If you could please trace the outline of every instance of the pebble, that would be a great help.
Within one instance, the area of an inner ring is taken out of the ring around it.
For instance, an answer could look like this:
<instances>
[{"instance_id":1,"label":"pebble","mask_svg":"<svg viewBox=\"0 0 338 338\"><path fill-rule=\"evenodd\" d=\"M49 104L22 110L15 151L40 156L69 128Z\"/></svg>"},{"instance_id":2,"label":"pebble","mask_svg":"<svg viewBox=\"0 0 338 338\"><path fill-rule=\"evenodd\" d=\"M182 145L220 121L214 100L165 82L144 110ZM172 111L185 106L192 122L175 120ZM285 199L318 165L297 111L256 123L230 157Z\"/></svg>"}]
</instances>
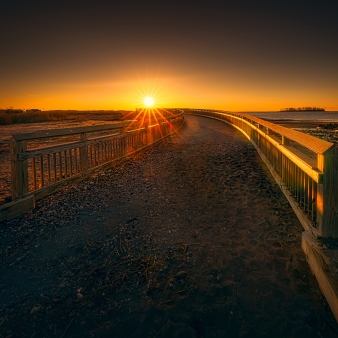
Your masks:
<instances>
[{"instance_id":1,"label":"pebble","mask_svg":"<svg viewBox=\"0 0 338 338\"><path fill-rule=\"evenodd\" d=\"M185 271L179 271L175 276L176 279L179 280L183 279L187 277L187 272Z\"/></svg>"},{"instance_id":2,"label":"pebble","mask_svg":"<svg viewBox=\"0 0 338 338\"><path fill-rule=\"evenodd\" d=\"M30 312L32 314L39 311L41 307L41 305L36 305L38 306L33 307Z\"/></svg>"}]
</instances>

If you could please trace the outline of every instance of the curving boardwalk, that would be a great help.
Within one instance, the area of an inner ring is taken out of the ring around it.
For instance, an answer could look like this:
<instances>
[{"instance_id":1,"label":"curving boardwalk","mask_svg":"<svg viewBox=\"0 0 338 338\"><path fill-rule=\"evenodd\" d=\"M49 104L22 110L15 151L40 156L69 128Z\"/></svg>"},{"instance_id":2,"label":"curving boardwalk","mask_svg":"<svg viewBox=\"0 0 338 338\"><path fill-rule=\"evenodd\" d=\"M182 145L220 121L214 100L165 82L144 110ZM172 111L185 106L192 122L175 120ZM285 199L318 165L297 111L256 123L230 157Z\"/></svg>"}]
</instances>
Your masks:
<instances>
[{"instance_id":1,"label":"curving boardwalk","mask_svg":"<svg viewBox=\"0 0 338 338\"><path fill-rule=\"evenodd\" d=\"M105 337L289 337L305 335L309 337L337 337L338 327L311 274L300 245L301 239L301 226L251 144L240 132L224 123L203 117L186 116L186 125L164 145L159 146L104 173L40 201L33 211L12 221L1 224L0 241L2 272L0 279L0 335L30 336L35 332L36 336Z\"/></svg>"}]
</instances>

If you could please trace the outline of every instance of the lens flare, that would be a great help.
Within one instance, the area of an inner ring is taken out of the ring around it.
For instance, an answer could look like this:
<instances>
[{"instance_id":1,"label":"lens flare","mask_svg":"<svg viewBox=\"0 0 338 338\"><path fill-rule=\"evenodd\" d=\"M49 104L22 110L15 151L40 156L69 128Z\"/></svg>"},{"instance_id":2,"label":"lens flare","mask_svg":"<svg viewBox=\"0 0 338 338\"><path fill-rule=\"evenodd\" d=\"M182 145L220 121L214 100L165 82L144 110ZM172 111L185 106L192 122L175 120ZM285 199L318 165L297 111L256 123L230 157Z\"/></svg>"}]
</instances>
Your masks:
<instances>
[{"instance_id":1,"label":"lens flare","mask_svg":"<svg viewBox=\"0 0 338 338\"><path fill-rule=\"evenodd\" d=\"M154 104L154 100L153 98L148 96L148 98L147 96L144 100L144 105L147 107L152 107Z\"/></svg>"}]
</instances>

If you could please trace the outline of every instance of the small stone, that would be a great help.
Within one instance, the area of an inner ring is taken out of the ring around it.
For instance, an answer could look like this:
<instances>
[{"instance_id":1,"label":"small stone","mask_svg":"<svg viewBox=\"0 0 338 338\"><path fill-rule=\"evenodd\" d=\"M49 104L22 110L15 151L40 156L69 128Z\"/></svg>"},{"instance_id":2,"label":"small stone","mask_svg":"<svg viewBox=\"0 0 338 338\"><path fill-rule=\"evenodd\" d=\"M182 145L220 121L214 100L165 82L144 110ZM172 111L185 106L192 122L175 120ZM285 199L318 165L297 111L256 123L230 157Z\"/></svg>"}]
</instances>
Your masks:
<instances>
[{"instance_id":1,"label":"small stone","mask_svg":"<svg viewBox=\"0 0 338 338\"><path fill-rule=\"evenodd\" d=\"M187 274L187 272L185 271L180 271L176 274L175 278L178 280L180 280L186 278Z\"/></svg>"},{"instance_id":2,"label":"small stone","mask_svg":"<svg viewBox=\"0 0 338 338\"><path fill-rule=\"evenodd\" d=\"M36 305L38 306L33 307L30 312L32 314L39 311L41 307L41 305Z\"/></svg>"}]
</instances>

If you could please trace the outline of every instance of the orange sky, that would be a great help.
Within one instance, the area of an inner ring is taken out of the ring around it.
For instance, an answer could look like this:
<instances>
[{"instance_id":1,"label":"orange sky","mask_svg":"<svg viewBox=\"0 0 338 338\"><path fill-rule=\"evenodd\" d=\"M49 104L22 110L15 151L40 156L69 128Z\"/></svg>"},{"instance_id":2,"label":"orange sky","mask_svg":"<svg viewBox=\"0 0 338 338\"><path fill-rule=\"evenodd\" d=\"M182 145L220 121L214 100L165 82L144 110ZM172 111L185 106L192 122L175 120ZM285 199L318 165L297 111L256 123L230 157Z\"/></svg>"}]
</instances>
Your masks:
<instances>
[{"instance_id":1,"label":"orange sky","mask_svg":"<svg viewBox=\"0 0 338 338\"><path fill-rule=\"evenodd\" d=\"M173 1L168 5L131 2L114 6L109 2L83 3L83 8L61 1L56 4L19 2L14 5L8 4L5 8L5 19L0 21L0 44L3 48L0 54L0 107L52 109L134 109L143 105L144 96L153 96L158 107L198 107L240 111L272 111L287 107L315 106L338 111L338 79L337 14L328 7L299 6L287 1L280 5L272 5L267 1L259 1L254 5L242 6L219 4L207 5L203 2L195 2L193 7Z\"/></svg>"}]
</instances>

